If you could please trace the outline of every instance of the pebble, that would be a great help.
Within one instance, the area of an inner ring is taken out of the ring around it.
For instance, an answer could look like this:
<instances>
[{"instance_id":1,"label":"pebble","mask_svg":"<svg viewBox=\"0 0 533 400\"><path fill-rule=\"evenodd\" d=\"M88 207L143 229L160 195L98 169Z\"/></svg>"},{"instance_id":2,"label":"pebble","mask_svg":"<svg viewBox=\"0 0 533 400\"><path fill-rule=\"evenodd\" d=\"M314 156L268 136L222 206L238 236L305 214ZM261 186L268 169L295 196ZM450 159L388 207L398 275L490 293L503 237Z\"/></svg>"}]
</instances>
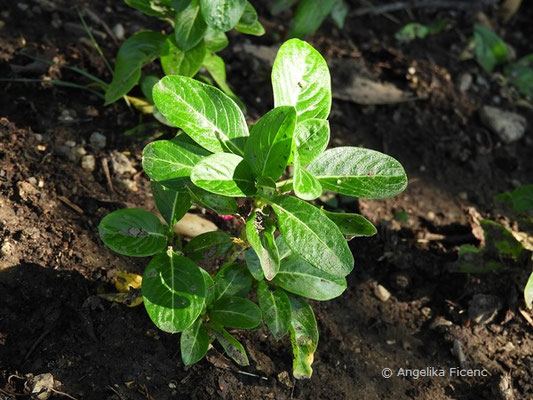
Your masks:
<instances>
[{"instance_id":1,"label":"pebble","mask_svg":"<svg viewBox=\"0 0 533 400\"><path fill-rule=\"evenodd\" d=\"M84 155L81 160L81 167L86 170L93 172L95 169L96 165L96 161L94 155Z\"/></svg>"},{"instance_id":2,"label":"pebble","mask_svg":"<svg viewBox=\"0 0 533 400\"><path fill-rule=\"evenodd\" d=\"M118 40L123 40L125 36L125 30L122 24L121 23L117 23L112 29L112 30L114 34Z\"/></svg>"},{"instance_id":3,"label":"pebble","mask_svg":"<svg viewBox=\"0 0 533 400\"><path fill-rule=\"evenodd\" d=\"M87 154L87 152L84 147L80 146L78 146L73 148L72 148L68 157L70 161L75 162L77 163L83 156Z\"/></svg>"},{"instance_id":4,"label":"pebble","mask_svg":"<svg viewBox=\"0 0 533 400\"><path fill-rule=\"evenodd\" d=\"M93 132L91 135L89 140L91 144L96 150L100 150L104 148L105 148L106 144L106 136L105 136L98 132Z\"/></svg>"},{"instance_id":5,"label":"pebble","mask_svg":"<svg viewBox=\"0 0 533 400\"><path fill-rule=\"evenodd\" d=\"M384 287L383 286L378 284L374 286L374 293L378 299L384 302L388 301L391 296L390 292Z\"/></svg>"},{"instance_id":6,"label":"pebble","mask_svg":"<svg viewBox=\"0 0 533 400\"><path fill-rule=\"evenodd\" d=\"M176 389L177 387L176 383L172 382L171 381L168 385L169 388L172 389Z\"/></svg>"},{"instance_id":7,"label":"pebble","mask_svg":"<svg viewBox=\"0 0 533 400\"><path fill-rule=\"evenodd\" d=\"M486 324L492 321L496 316L498 312L502 306L499 297L493 295L477 294L469 301L468 316L474 323L482 325Z\"/></svg>"},{"instance_id":8,"label":"pebble","mask_svg":"<svg viewBox=\"0 0 533 400\"><path fill-rule=\"evenodd\" d=\"M465 72L460 75L458 79L458 86L460 91L465 92L471 87L473 80L473 76L469 73Z\"/></svg>"},{"instance_id":9,"label":"pebble","mask_svg":"<svg viewBox=\"0 0 533 400\"><path fill-rule=\"evenodd\" d=\"M76 146L76 142L71 140L69 140L65 142L65 146L70 147L72 148Z\"/></svg>"},{"instance_id":10,"label":"pebble","mask_svg":"<svg viewBox=\"0 0 533 400\"><path fill-rule=\"evenodd\" d=\"M55 384L53 375L49 373L43 373L28 379L28 385L31 392L34 398L41 400L46 400L50 398L52 394L52 389L54 389L54 384Z\"/></svg>"},{"instance_id":11,"label":"pebble","mask_svg":"<svg viewBox=\"0 0 533 400\"><path fill-rule=\"evenodd\" d=\"M433 221L435 218L436 217L434 212L433 211L429 211L426 216L429 221Z\"/></svg>"},{"instance_id":12,"label":"pebble","mask_svg":"<svg viewBox=\"0 0 533 400\"><path fill-rule=\"evenodd\" d=\"M282 371L277 375L278 381L289 388L291 388L293 387L293 383L288 372L286 371Z\"/></svg>"},{"instance_id":13,"label":"pebble","mask_svg":"<svg viewBox=\"0 0 533 400\"><path fill-rule=\"evenodd\" d=\"M134 174L137 172L129 159L124 153L117 151L113 151L111 154L111 162L113 169L114 173L121 175L129 173Z\"/></svg>"},{"instance_id":14,"label":"pebble","mask_svg":"<svg viewBox=\"0 0 533 400\"><path fill-rule=\"evenodd\" d=\"M483 106L479 111L481 122L495 134L505 143L511 143L519 140L524 136L527 126L527 121L523 116L513 112L503 110L499 108L490 106Z\"/></svg>"},{"instance_id":15,"label":"pebble","mask_svg":"<svg viewBox=\"0 0 533 400\"><path fill-rule=\"evenodd\" d=\"M463 191L464 192L460 192L459 191L458 196L461 200L466 201L468 200L468 195L467 193Z\"/></svg>"}]
</instances>

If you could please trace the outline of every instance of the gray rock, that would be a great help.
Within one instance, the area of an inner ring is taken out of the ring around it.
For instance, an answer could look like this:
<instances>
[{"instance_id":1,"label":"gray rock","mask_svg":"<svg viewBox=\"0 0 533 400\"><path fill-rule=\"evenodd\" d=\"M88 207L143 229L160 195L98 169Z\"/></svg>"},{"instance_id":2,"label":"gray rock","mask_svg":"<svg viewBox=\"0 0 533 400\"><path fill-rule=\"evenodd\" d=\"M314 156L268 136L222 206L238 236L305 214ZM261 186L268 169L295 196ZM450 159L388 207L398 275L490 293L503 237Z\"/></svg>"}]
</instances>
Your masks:
<instances>
[{"instance_id":1,"label":"gray rock","mask_svg":"<svg viewBox=\"0 0 533 400\"><path fill-rule=\"evenodd\" d=\"M95 149L96 150L100 150L106 147L106 137L100 133L98 132L93 132L91 135L89 140L91 144Z\"/></svg>"},{"instance_id":2,"label":"gray rock","mask_svg":"<svg viewBox=\"0 0 533 400\"><path fill-rule=\"evenodd\" d=\"M461 92L466 92L471 87L473 80L473 76L469 73L465 72L460 75L457 82L458 84L459 90L463 91Z\"/></svg>"},{"instance_id":3,"label":"gray rock","mask_svg":"<svg viewBox=\"0 0 533 400\"><path fill-rule=\"evenodd\" d=\"M121 23L117 23L112 29L112 30L114 34L118 40L123 40L125 36L125 30L122 24Z\"/></svg>"},{"instance_id":4,"label":"gray rock","mask_svg":"<svg viewBox=\"0 0 533 400\"><path fill-rule=\"evenodd\" d=\"M490 106L483 106L480 110L480 116L482 123L501 139L504 143L511 143L519 140L524 136L527 126L527 122L525 118L518 114Z\"/></svg>"},{"instance_id":5,"label":"gray rock","mask_svg":"<svg viewBox=\"0 0 533 400\"><path fill-rule=\"evenodd\" d=\"M492 321L496 316L498 312L502 306L499 297L492 295L478 294L473 296L469 303L468 313L469 317L474 323L483 325L488 323Z\"/></svg>"},{"instance_id":6,"label":"gray rock","mask_svg":"<svg viewBox=\"0 0 533 400\"><path fill-rule=\"evenodd\" d=\"M84 155L81 160L81 167L86 170L93 172L95 169L96 165L96 161L94 155L88 154L90 155Z\"/></svg>"}]
</instances>

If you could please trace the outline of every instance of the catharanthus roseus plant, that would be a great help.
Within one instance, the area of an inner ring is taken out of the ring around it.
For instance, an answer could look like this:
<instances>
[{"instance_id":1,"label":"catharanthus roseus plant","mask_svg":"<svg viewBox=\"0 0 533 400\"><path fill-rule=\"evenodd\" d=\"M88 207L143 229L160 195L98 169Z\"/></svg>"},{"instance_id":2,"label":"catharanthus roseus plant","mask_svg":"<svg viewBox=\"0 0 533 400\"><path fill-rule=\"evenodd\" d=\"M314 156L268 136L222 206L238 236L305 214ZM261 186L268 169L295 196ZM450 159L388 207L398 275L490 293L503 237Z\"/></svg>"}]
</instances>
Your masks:
<instances>
[{"instance_id":1,"label":"catharanthus roseus plant","mask_svg":"<svg viewBox=\"0 0 533 400\"><path fill-rule=\"evenodd\" d=\"M264 29L258 20L257 12L248 0L125 0L126 4L146 14L169 22L175 30L169 35L153 31L141 31L128 38L122 45L118 52L112 81L105 95L106 104L110 104L120 99L140 82L144 93L150 101L151 86L159 79L151 75L141 78L141 71L144 66L158 58L165 74L172 75L195 76L202 66L222 90L236 101L239 102L226 82L226 72L224 60L215 54L227 46L228 40L225 32L234 29L243 33L259 36L264 34Z\"/></svg>"},{"instance_id":2,"label":"catharanthus roseus plant","mask_svg":"<svg viewBox=\"0 0 533 400\"><path fill-rule=\"evenodd\" d=\"M156 106L170 122L185 131L172 140L161 140L149 144L143 151L143 168L151 179L155 203L169 226L164 226L157 217L143 210L129 209L113 212L102 220L99 229L103 241L116 252L134 256L155 256L144 271L142 293L147 312L158 327L167 332L181 332L181 355L185 364L195 363L205 355L210 342L216 340L239 365L248 365L248 360L243 347L226 329L255 329L263 321L277 341L289 333L294 354L293 373L296 378L311 377L311 366L318 341L318 330L314 314L306 299L325 301L341 295L346 288L346 277L354 268L354 258L347 244L347 238L373 235L376 231L373 225L361 215L329 212L310 203L325 190L362 198L382 198L392 196L404 190L408 181L399 161L376 151L352 147L342 147L326 150L330 133L327 119L331 106L330 76L326 62L317 51L305 42L295 39L287 42L280 48L273 67L272 76L275 108L267 113L249 130L242 112L232 100L218 89L183 76L166 76L154 86L153 95ZM242 220L242 233L235 238L223 232L206 233L191 240L183 248L170 227L186 213L192 203ZM216 257L226 257L226 261L213 277L195 262ZM255 290L258 305L247 298Z\"/></svg>"}]
</instances>

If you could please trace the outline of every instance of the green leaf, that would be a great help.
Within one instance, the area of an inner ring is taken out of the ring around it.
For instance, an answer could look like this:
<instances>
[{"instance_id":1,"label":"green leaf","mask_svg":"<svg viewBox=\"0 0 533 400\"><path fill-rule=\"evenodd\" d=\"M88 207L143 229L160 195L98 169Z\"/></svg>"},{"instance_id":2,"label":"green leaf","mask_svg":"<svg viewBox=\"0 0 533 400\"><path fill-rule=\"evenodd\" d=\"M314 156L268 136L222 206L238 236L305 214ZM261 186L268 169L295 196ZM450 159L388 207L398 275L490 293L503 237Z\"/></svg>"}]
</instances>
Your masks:
<instances>
[{"instance_id":1,"label":"green leaf","mask_svg":"<svg viewBox=\"0 0 533 400\"><path fill-rule=\"evenodd\" d=\"M236 200L233 198L219 195L206 191L191 184L187 188L193 202L198 205L212 210L218 214L223 215L232 215L237 213L238 209Z\"/></svg>"},{"instance_id":2,"label":"green leaf","mask_svg":"<svg viewBox=\"0 0 533 400\"><path fill-rule=\"evenodd\" d=\"M336 0L322 0L318 6L315 0L301 0L296 11L291 29L288 35L290 37L300 37L312 33L317 30L331 11Z\"/></svg>"},{"instance_id":3,"label":"green leaf","mask_svg":"<svg viewBox=\"0 0 533 400\"><path fill-rule=\"evenodd\" d=\"M237 155L228 153L217 153L205 158L198 162L191 172L191 179L194 184L199 187L210 192L226 196L235 196L246 197L256 193L254 177L249 167L243 158Z\"/></svg>"},{"instance_id":4,"label":"green leaf","mask_svg":"<svg viewBox=\"0 0 533 400\"><path fill-rule=\"evenodd\" d=\"M154 201L158 209L165 220L170 226L174 226L187 212L191 206L190 195L186 192L172 190L158 182L152 180L150 183Z\"/></svg>"},{"instance_id":5,"label":"green leaf","mask_svg":"<svg viewBox=\"0 0 533 400\"><path fill-rule=\"evenodd\" d=\"M270 111L266 114L252 127L249 138L246 143L244 157L252 169L255 175L259 177L268 177L276 181L284 172L292 149L293 137L296 121L296 110L291 106L280 106Z\"/></svg>"},{"instance_id":6,"label":"green leaf","mask_svg":"<svg viewBox=\"0 0 533 400\"><path fill-rule=\"evenodd\" d=\"M108 214L102 219L98 227L100 237L105 244L114 251L120 254L132 256L141 257L153 255L165 249L167 244L167 229L159 220L156 216L146 210L132 208L118 210Z\"/></svg>"},{"instance_id":7,"label":"green leaf","mask_svg":"<svg viewBox=\"0 0 533 400\"><path fill-rule=\"evenodd\" d=\"M401 164L392 157L373 150L353 147L337 147L326 151L308 166L307 170L317 178L324 189L355 197L373 199L391 197L403 191L407 184L407 177Z\"/></svg>"},{"instance_id":8,"label":"green leaf","mask_svg":"<svg viewBox=\"0 0 533 400\"><path fill-rule=\"evenodd\" d=\"M228 39L225 33L222 31L208 27L205 34L204 39L206 43L207 49L212 52L218 52L226 48L229 43ZM225 69L224 72L225 74Z\"/></svg>"},{"instance_id":9,"label":"green leaf","mask_svg":"<svg viewBox=\"0 0 533 400\"><path fill-rule=\"evenodd\" d=\"M212 152L221 152L228 151L243 155L246 138L249 134L243 114L236 104L221 91L211 86L199 82L193 79L181 76L165 76L154 88L153 94L155 104L161 113L173 124L182 129L196 142L201 146Z\"/></svg>"},{"instance_id":10,"label":"green leaf","mask_svg":"<svg viewBox=\"0 0 533 400\"><path fill-rule=\"evenodd\" d=\"M500 223L490 220L481 220L480 224L484 231L485 243L485 251L487 251L495 258L500 258L503 256L509 257L517 261L524 250L523 246L505 226Z\"/></svg>"},{"instance_id":11,"label":"green leaf","mask_svg":"<svg viewBox=\"0 0 533 400\"><path fill-rule=\"evenodd\" d=\"M213 259L224 255L233 245L231 238L227 233L220 231L214 231L212 232L207 232L195 237L189 241L183 249L184 255L194 261L198 261L208 259Z\"/></svg>"},{"instance_id":12,"label":"green leaf","mask_svg":"<svg viewBox=\"0 0 533 400\"><path fill-rule=\"evenodd\" d=\"M166 185L167 181L177 180L189 177L194 166L210 153L204 149L196 145L188 143L182 140L161 140L150 143L144 148L142 161L143 169L150 178Z\"/></svg>"},{"instance_id":13,"label":"green leaf","mask_svg":"<svg viewBox=\"0 0 533 400\"><path fill-rule=\"evenodd\" d=\"M201 268L199 269L202 273L204 279L206 290L206 298L205 305L208 306L214 301L215 293L215 286L213 278L210 275L205 269Z\"/></svg>"},{"instance_id":14,"label":"green leaf","mask_svg":"<svg viewBox=\"0 0 533 400\"><path fill-rule=\"evenodd\" d=\"M170 4L174 11L179 12L180 12L186 9L191 2L193 0L170 0ZM167 2L169 1L167 0L162 0Z\"/></svg>"},{"instance_id":15,"label":"green leaf","mask_svg":"<svg viewBox=\"0 0 533 400\"><path fill-rule=\"evenodd\" d=\"M252 278L244 266L237 264L231 264L222 268L217 274L214 279L215 287L215 301L216 301L224 297L233 296L243 297L247 295L252 285Z\"/></svg>"},{"instance_id":16,"label":"green leaf","mask_svg":"<svg viewBox=\"0 0 533 400\"><path fill-rule=\"evenodd\" d=\"M259 21L257 13L255 9L252 4L247 0L244 11L239 21L235 27L236 30L242 33L258 36L262 36L265 32L264 28Z\"/></svg>"},{"instance_id":17,"label":"green leaf","mask_svg":"<svg viewBox=\"0 0 533 400\"><path fill-rule=\"evenodd\" d=\"M275 16L286 10L290 9L293 5L297 3L298 0L272 0L269 5L270 5L270 10L271 14Z\"/></svg>"},{"instance_id":18,"label":"green leaf","mask_svg":"<svg viewBox=\"0 0 533 400\"><path fill-rule=\"evenodd\" d=\"M290 105L296 108L298 116L298 123L310 118L327 119L331 106L331 81L328 66L320 53L307 43L297 39L292 39L284 43L278 51L272 70L272 82L275 106Z\"/></svg>"},{"instance_id":19,"label":"green leaf","mask_svg":"<svg viewBox=\"0 0 533 400\"><path fill-rule=\"evenodd\" d=\"M226 32L234 28L239 21L245 9L246 4L246 0L200 0L202 14L207 24L216 29Z\"/></svg>"},{"instance_id":20,"label":"green leaf","mask_svg":"<svg viewBox=\"0 0 533 400\"><path fill-rule=\"evenodd\" d=\"M504 72L508 79L523 95L533 98L533 54L530 54L513 63L509 64L504 68Z\"/></svg>"},{"instance_id":21,"label":"green leaf","mask_svg":"<svg viewBox=\"0 0 533 400\"><path fill-rule=\"evenodd\" d=\"M441 32L446 26L447 22L443 18L429 25L425 25L417 22L407 24L397 31L394 36L396 40L403 42L408 42L418 38L422 39L430 35L433 35Z\"/></svg>"},{"instance_id":22,"label":"green leaf","mask_svg":"<svg viewBox=\"0 0 533 400\"><path fill-rule=\"evenodd\" d=\"M316 207L294 197L280 196L273 200L271 204L278 218L278 226L285 241L292 251L298 254L315 267L336 276L343 277L350 273L354 265L354 260L351 252L342 234L336 224L328 218Z\"/></svg>"},{"instance_id":23,"label":"green leaf","mask_svg":"<svg viewBox=\"0 0 533 400\"><path fill-rule=\"evenodd\" d=\"M226 75L226 71L225 64L222 58L213 53L206 55L203 65L207 71L209 73L221 90L235 102L244 113L246 109L244 104L236 95L229 86L227 82Z\"/></svg>"},{"instance_id":24,"label":"green leaf","mask_svg":"<svg viewBox=\"0 0 533 400\"><path fill-rule=\"evenodd\" d=\"M296 379L310 378L313 371L311 366L314 360L314 356L318 343L319 337L317 323L312 309L306 301L298 297L293 296L289 296L291 307L291 324L290 328L291 342L293 349L293 374Z\"/></svg>"},{"instance_id":25,"label":"green leaf","mask_svg":"<svg viewBox=\"0 0 533 400\"><path fill-rule=\"evenodd\" d=\"M479 24L475 24L474 27L475 53L476 60L486 71L491 72L499 65L508 62L508 50L507 46L499 36L489 29L484 26Z\"/></svg>"},{"instance_id":26,"label":"green leaf","mask_svg":"<svg viewBox=\"0 0 533 400\"><path fill-rule=\"evenodd\" d=\"M348 6L344 0L335 0L330 13L331 18L339 29L342 29L344 25L348 12Z\"/></svg>"},{"instance_id":27,"label":"green leaf","mask_svg":"<svg viewBox=\"0 0 533 400\"><path fill-rule=\"evenodd\" d=\"M136 9L145 14L150 16L154 16L160 18L167 18L172 17L172 10L166 5L159 1L153 0L125 0L125 3L129 6Z\"/></svg>"},{"instance_id":28,"label":"green leaf","mask_svg":"<svg viewBox=\"0 0 533 400\"><path fill-rule=\"evenodd\" d=\"M246 225L246 235L248 241L258 257L264 275L267 280L272 280L279 269L279 253L273 237L273 231L264 228L261 219L259 219L256 211L254 211L247 220ZM264 229L260 233L259 228Z\"/></svg>"},{"instance_id":29,"label":"green leaf","mask_svg":"<svg viewBox=\"0 0 533 400\"><path fill-rule=\"evenodd\" d=\"M147 75L142 77L140 82L141 90L143 94L149 102L153 103L153 99L152 92L153 86L158 82L160 78L154 75Z\"/></svg>"},{"instance_id":30,"label":"green leaf","mask_svg":"<svg viewBox=\"0 0 533 400\"><path fill-rule=\"evenodd\" d=\"M243 346L229 333L222 327L212 324L208 325L218 341L224 349L227 355L231 358L238 364L242 366L247 366L250 364Z\"/></svg>"},{"instance_id":31,"label":"green leaf","mask_svg":"<svg viewBox=\"0 0 533 400\"><path fill-rule=\"evenodd\" d=\"M203 319L199 318L188 328L183 331L181 335L180 341L181 357L184 364L188 366L200 361L207 353L209 344L209 339L206 328L203 323Z\"/></svg>"},{"instance_id":32,"label":"green leaf","mask_svg":"<svg viewBox=\"0 0 533 400\"><path fill-rule=\"evenodd\" d=\"M177 46L181 51L186 52L193 48L203 39L207 26L200 12L200 8L198 0L192 0L186 8L178 14L175 20L175 27L174 34Z\"/></svg>"},{"instance_id":33,"label":"green leaf","mask_svg":"<svg viewBox=\"0 0 533 400\"><path fill-rule=\"evenodd\" d=\"M343 293L347 286L345 278L332 275L314 267L296 254L292 254L281 262L280 269L273 281L287 291L311 299L321 301L333 299L339 296Z\"/></svg>"},{"instance_id":34,"label":"green leaf","mask_svg":"<svg viewBox=\"0 0 533 400\"><path fill-rule=\"evenodd\" d=\"M533 305L533 273L532 273L529 278L524 290L524 297L525 303L528 309L532 309Z\"/></svg>"},{"instance_id":35,"label":"green leaf","mask_svg":"<svg viewBox=\"0 0 533 400\"><path fill-rule=\"evenodd\" d=\"M286 293L282 289L271 290L267 284L263 281L259 281L257 289L257 294L258 300L264 320L274 337L278 342L289 330L291 319L291 308L290 301Z\"/></svg>"},{"instance_id":36,"label":"green leaf","mask_svg":"<svg viewBox=\"0 0 533 400\"><path fill-rule=\"evenodd\" d=\"M280 261L287 257L292 253L290 248L289 247L286 243L282 235L278 235L276 239L276 244L278 248Z\"/></svg>"},{"instance_id":37,"label":"green leaf","mask_svg":"<svg viewBox=\"0 0 533 400\"><path fill-rule=\"evenodd\" d=\"M277 189L275 181L271 178L267 177L261 177L257 179L255 186L256 186L258 196L266 198L271 198L277 196Z\"/></svg>"},{"instance_id":38,"label":"green leaf","mask_svg":"<svg viewBox=\"0 0 533 400\"><path fill-rule=\"evenodd\" d=\"M206 292L205 281L201 269L190 260L175 253L168 254L164 252L157 255L152 259L146 268L143 277L142 292L144 305L151 319L158 328L169 333L181 332L191 326L203 310L206 298Z\"/></svg>"},{"instance_id":39,"label":"green leaf","mask_svg":"<svg viewBox=\"0 0 533 400\"><path fill-rule=\"evenodd\" d=\"M181 75L189 77L196 75L202 65L207 52L206 43L202 40L194 47L186 51L182 51L176 46L175 39L169 36L163 46L160 59L162 68L166 75Z\"/></svg>"},{"instance_id":40,"label":"green leaf","mask_svg":"<svg viewBox=\"0 0 533 400\"><path fill-rule=\"evenodd\" d=\"M514 190L511 194L511 199L513 208L517 213L525 215L530 214L533 210L533 185L524 185Z\"/></svg>"},{"instance_id":41,"label":"green leaf","mask_svg":"<svg viewBox=\"0 0 533 400\"><path fill-rule=\"evenodd\" d=\"M259 258L258 258L257 254L253 248L248 248L244 254L245 261L249 271L253 277L257 280L264 280L264 275Z\"/></svg>"},{"instance_id":42,"label":"green leaf","mask_svg":"<svg viewBox=\"0 0 533 400\"><path fill-rule=\"evenodd\" d=\"M311 174L301 165L298 150L296 150L294 154L294 164L293 187L295 193L299 198L310 201L315 199L319 197L322 193L322 187L319 181Z\"/></svg>"},{"instance_id":43,"label":"green leaf","mask_svg":"<svg viewBox=\"0 0 533 400\"><path fill-rule=\"evenodd\" d=\"M249 300L242 297L232 296L225 296L214 303L209 313L210 320L217 324L233 328L242 329L253 329L260 325L261 321L261 312L258 306Z\"/></svg>"},{"instance_id":44,"label":"green leaf","mask_svg":"<svg viewBox=\"0 0 533 400\"><path fill-rule=\"evenodd\" d=\"M298 151L301 165L307 165L317 157L324 152L328 144L330 137L329 121L322 119L308 119L297 124L294 134L294 151L289 160L289 165L293 164L294 158L294 152Z\"/></svg>"},{"instance_id":45,"label":"green leaf","mask_svg":"<svg viewBox=\"0 0 533 400\"><path fill-rule=\"evenodd\" d=\"M365 237L372 236L377 233L377 230L373 224L361 215L353 213L338 213L322 210L328 218L334 222L339 228L342 233L349 238L365 236Z\"/></svg>"},{"instance_id":46,"label":"green leaf","mask_svg":"<svg viewBox=\"0 0 533 400\"><path fill-rule=\"evenodd\" d=\"M107 89L105 95L105 105L109 105L126 95L138 82L141 76L141 70L142 66L158 57L161 53L166 36L158 32L144 31L135 34L126 40L119 49L116 60L112 82Z\"/></svg>"}]
</instances>

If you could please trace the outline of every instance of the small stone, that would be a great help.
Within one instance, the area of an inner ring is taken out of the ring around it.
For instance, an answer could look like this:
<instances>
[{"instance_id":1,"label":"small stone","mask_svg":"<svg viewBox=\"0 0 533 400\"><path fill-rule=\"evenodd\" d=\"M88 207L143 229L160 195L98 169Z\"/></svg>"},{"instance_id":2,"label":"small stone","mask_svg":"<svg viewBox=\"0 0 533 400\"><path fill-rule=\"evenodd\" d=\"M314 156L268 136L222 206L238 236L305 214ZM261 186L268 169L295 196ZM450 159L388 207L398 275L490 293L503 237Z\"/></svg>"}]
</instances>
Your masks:
<instances>
[{"instance_id":1,"label":"small stone","mask_svg":"<svg viewBox=\"0 0 533 400\"><path fill-rule=\"evenodd\" d=\"M435 218L435 213L433 211L429 211L426 216L429 221L433 221Z\"/></svg>"},{"instance_id":2,"label":"small stone","mask_svg":"<svg viewBox=\"0 0 533 400\"><path fill-rule=\"evenodd\" d=\"M25 3L20 2L16 4L18 5L17 6L20 10L25 11L29 8L29 5Z\"/></svg>"},{"instance_id":3,"label":"small stone","mask_svg":"<svg viewBox=\"0 0 533 400\"><path fill-rule=\"evenodd\" d=\"M384 302L388 301L391 295L389 291L384 287L383 286L378 284L374 286L374 293L377 298L383 302Z\"/></svg>"},{"instance_id":4,"label":"small stone","mask_svg":"<svg viewBox=\"0 0 533 400\"><path fill-rule=\"evenodd\" d=\"M441 316L438 316L430 323L429 328L429 329L433 330L439 327L444 326L444 327L451 326L454 324L450 321Z\"/></svg>"},{"instance_id":5,"label":"small stone","mask_svg":"<svg viewBox=\"0 0 533 400\"><path fill-rule=\"evenodd\" d=\"M96 161L94 155L84 155L81 160L81 167L86 170L93 172L95 169L96 165Z\"/></svg>"},{"instance_id":6,"label":"small stone","mask_svg":"<svg viewBox=\"0 0 533 400\"><path fill-rule=\"evenodd\" d=\"M129 173L134 175L137 171L133 166L131 162L125 154L114 150L111 154L111 162L113 169L115 173L121 175Z\"/></svg>"},{"instance_id":7,"label":"small stone","mask_svg":"<svg viewBox=\"0 0 533 400\"><path fill-rule=\"evenodd\" d=\"M29 177L28 180L28 182L32 184L33 186L37 186L37 180L36 178L32 176L33 177Z\"/></svg>"},{"instance_id":8,"label":"small stone","mask_svg":"<svg viewBox=\"0 0 533 400\"><path fill-rule=\"evenodd\" d=\"M71 140L69 140L65 142L65 146L70 147L72 148L76 146L76 142Z\"/></svg>"},{"instance_id":9,"label":"small stone","mask_svg":"<svg viewBox=\"0 0 533 400\"><path fill-rule=\"evenodd\" d=\"M490 106L484 106L479 110L481 122L495 134L505 143L511 143L519 140L524 136L527 126L527 120L521 115Z\"/></svg>"},{"instance_id":10,"label":"small stone","mask_svg":"<svg viewBox=\"0 0 533 400\"><path fill-rule=\"evenodd\" d=\"M468 313L469 317L474 323L483 325L488 323L492 321L496 316L498 312L501 308L501 303L499 297L492 295L478 294L473 296L469 303Z\"/></svg>"},{"instance_id":11,"label":"small stone","mask_svg":"<svg viewBox=\"0 0 533 400\"><path fill-rule=\"evenodd\" d=\"M118 40L123 40L125 36L125 30L122 24L121 23L117 23L112 29L112 30L114 34Z\"/></svg>"},{"instance_id":12,"label":"small stone","mask_svg":"<svg viewBox=\"0 0 533 400\"><path fill-rule=\"evenodd\" d=\"M100 150L106 147L106 141L107 140L105 136L98 132L93 132L91 135L89 140L91 144L96 150Z\"/></svg>"},{"instance_id":13,"label":"small stone","mask_svg":"<svg viewBox=\"0 0 533 400\"><path fill-rule=\"evenodd\" d=\"M466 201L468 200L468 194L465 192L460 192L459 191L458 196L461 200Z\"/></svg>"},{"instance_id":14,"label":"small stone","mask_svg":"<svg viewBox=\"0 0 533 400\"><path fill-rule=\"evenodd\" d=\"M460 91L465 92L471 87L473 80L473 76L469 73L465 72L460 75L458 79L458 86Z\"/></svg>"},{"instance_id":15,"label":"small stone","mask_svg":"<svg viewBox=\"0 0 533 400\"><path fill-rule=\"evenodd\" d=\"M42 400L46 400L51 397L52 393L52 389L54 389L54 384L55 384L53 375L49 373L43 373L45 374L40 374L28 379L28 385L31 392L36 399Z\"/></svg>"},{"instance_id":16,"label":"small stone","mask_svg":"<svg viewBox=\"0 0 533 400\"><path fill-rule=\"evenodd\" d=\"M75 162L77 163L83 156L87 154L86 150L82 146L79 146L72 148L68 157L70 161Z\"/></svg>"},{"instance_id":17,"label":"small stone","mask_svg":"<svg viewBox=\"0 0 533 400\"><path fill-rule=\"evenodd\" d=\"M177 387L176 383L174 382L170 382L168 385L169 388L172 389L176 389Z\"/></svg>"},{"instance_id":18,"label":"small stone","mask_svg":"<svg viewBox=\"0 0 533 400\"><path fill-rule=\"evenodd\" d=\"M293 382L291 381L289 373L286 371L282 371L277 375L278 381L284 385L289 388L292 388L293 386Z\"/></svg>"}]
</instances>

